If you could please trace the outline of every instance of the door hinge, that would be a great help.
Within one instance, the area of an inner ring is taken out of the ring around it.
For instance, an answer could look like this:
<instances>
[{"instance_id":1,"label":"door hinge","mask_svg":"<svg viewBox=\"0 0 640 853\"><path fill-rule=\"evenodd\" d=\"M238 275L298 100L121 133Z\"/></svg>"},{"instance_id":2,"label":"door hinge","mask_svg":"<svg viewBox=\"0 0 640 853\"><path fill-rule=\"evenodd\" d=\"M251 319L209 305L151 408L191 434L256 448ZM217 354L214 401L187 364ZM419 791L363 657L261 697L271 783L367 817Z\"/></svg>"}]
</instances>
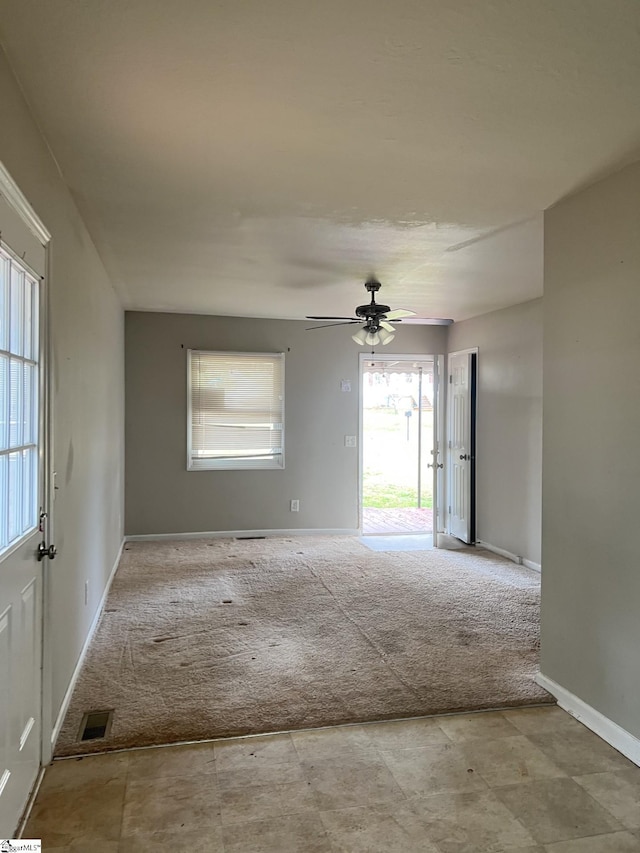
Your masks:
<instances>
[{"instance_id":1,"label":"door hinge","mask_svg":"<svg viewBox=\"0 0 640 853\"><path fill-rule=\"evenodd\" d=\"M449 376L449 384L452 384L453 378L451 373Z\"/></svg>"},{"instance_id":2,"label":"door hinge","mask_svg":"<svg viewBox=\"0 0 640 853\"><path fill-rule=\"evenodd\" d=\"M451 514L451 507L449 504L448 509L448 513Z\"/></svg>"}]
</instances>

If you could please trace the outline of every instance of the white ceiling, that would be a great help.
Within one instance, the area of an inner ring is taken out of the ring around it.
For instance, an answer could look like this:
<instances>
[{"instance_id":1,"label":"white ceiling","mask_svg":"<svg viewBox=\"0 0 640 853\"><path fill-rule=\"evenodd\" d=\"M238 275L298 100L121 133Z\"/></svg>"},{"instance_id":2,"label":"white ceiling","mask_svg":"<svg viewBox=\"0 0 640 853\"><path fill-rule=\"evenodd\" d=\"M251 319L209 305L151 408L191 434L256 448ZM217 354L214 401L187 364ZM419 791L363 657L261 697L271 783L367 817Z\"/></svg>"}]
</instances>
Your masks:
<instances>
[{"instance_id":1,"label":"white ceiling","mask_svg":"<svg viewBox=\"0 0 640 853\"><path fill-rule=\"evenodd\" d=\"M290 318L313 314L348 314L367 297L361 285L371 271L383 280L382 301L429 316L469 317L537 297L542 293L542 211L567 194L640 155L640 2L634 0L183 0L0 0L0 36L14 69L127 308Z\"/></svg>"}]
</instances>

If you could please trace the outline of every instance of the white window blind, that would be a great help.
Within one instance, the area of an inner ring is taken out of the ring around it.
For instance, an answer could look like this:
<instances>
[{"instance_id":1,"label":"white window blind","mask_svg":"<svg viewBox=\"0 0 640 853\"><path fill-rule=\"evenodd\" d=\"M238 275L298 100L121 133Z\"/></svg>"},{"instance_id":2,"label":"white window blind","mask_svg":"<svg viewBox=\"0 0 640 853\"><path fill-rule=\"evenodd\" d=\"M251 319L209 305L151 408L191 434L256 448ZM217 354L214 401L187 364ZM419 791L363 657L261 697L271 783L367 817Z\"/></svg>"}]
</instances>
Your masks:
<instances>
[{"instance_id":1,"label":"white window blind","mask_svg":"<svg viewBox=\"0 0 640 853\"><path fill-rule=\"evenodd\" d=\"M0 247L0 554L12 546L37 525L38 501L38 466L39 418L38 371L39 349L39 282L17 259Z\"/></svg>"},{"instance_id":2,"label":"white window blind","mask_svg":"<svg viewBox=\"0 0 640 853\"><path fill-rule=\"evenodd\" d=\"M271 354L216 352L189 350L188 358L189 424L188 468L192 470L279 468L284 467L284 355L280 352Z\"/></svg>"}]
</instances>

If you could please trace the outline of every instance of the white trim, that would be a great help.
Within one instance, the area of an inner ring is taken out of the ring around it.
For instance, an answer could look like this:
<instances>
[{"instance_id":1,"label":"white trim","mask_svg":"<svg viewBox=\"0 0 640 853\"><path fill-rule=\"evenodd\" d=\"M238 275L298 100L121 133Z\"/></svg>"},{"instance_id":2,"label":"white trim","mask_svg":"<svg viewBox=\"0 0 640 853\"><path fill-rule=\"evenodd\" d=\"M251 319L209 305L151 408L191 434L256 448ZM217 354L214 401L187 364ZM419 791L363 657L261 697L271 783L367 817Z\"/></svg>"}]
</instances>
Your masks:
<instances>
[{"instance_id":1,"label":"white trim","mask_svg":"<svg viewBox=\"0 0 640 853\"><path fill-rule=\"evenodd\" d=\"M521 566L524 562L522 557L514 553L482 540L476 538L476 546L492 552L508 559Z\"/></svg>"},{"instance_id":2,"label":"white trim","mask_svg":"<svg viewBox=\"0 0 640 853\"><path fill-rule=\"evenodd\" d=\"M31 233L36 237L44 247L51 241L51 235L31 206L27 199L21 191L2 162L0 162L0 193L6 200L10 206L22 220Z\"/></svg>"},{"instance_id":3,"label":"white trim","mask_svg":"<svg viewBox=\"0 0 640 853\"><path fill-rule=\"evenodd\" d=\"M111 585L119 565L126 540L123 538L118 552L92 623L87 634L85 641L68 686L51 734L51 747L53 752L69 706L79 676L88 650L101 618Z\"/></svg>"},{"instance_id":4,"label":"white trim","mask_svg":"<svg viewBox=\"0 0 640 853\"><path fill-rule=\"evenodd\" d=\"M472 346L474 347L464 348L460 350L452 351L447 352L447 356L455 355L470 354L474 354L479 355L479 346ZM448 363L447 368L448 370Z\"/></svg>"},{"instance_id":5,"label":"white trim","mask_svg":"<svg viewBox=\"0 0 640 853\"><path fill-rule=\"evenodd\" d=\"M129 535L125 537L125 542L140 541L179 540L211 538L266 538L300 536L360 536L358 529L269 529L262 530L209 531L173 533L147 534Z\"/></svg>"},{"instance_id":6,"label":"white trim","mask_svg":"<svg viewBox=\"0 0 640 853\"><path fill-rule=\"evenodd\" d=\"M634 763L640 767L640 739L630 733L562 686L539 672L535 678L536 682L556 698L558 705Z\"/></svg>"},{"instance_id":7,"label":"white trim","mask_svg":"<svg viewBox=\"0 0 640 853\"><path fill-rule=\"evenodd\" d=\"M483 540L477 539L475 543L476 547L482 548L504 557L519 565L522 565L541 574L541 564L527 559L507 550L491 544Z\"/></svg>"}]
</instances>

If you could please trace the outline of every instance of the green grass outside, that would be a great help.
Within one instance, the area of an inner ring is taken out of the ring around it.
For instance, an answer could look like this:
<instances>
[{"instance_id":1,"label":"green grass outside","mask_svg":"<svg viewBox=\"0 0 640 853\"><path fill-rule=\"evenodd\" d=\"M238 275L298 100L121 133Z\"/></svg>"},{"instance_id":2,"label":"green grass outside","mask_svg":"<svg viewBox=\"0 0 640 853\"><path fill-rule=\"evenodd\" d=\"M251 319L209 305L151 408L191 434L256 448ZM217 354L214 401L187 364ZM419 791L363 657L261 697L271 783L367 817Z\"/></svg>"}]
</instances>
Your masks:
<instances>
[{"instance_id":1,"label":"green grass outside","mask_svg":"<svg viewBox=\"0 0 640 853\"><path fill-rule=\"evenodd\" d=\"M417 416L413 414L407 421L404 410L394 410L390 408L370 408L365 410L364 433L364 445L363 508L394 509L417 508ZM422 508L432 508L432 498L430 484L430 472L423 470ZM429 447L432 440L431 419L428 412L423 434L424 447Z\"/></svg>"},{"instance_id":2,"label":"green grass outside","mask_svg":"<svg viewBox=\"0 0 640 853\"><path fill-rule=\"evenodd\" d=\"M390 484L382 484L369 481L365 475L363 486L363 507L368 508L417 508L417 489ZM422 508L432 508L432 496L423 494L422 501Z\"/></svg>"}]
</instances>

